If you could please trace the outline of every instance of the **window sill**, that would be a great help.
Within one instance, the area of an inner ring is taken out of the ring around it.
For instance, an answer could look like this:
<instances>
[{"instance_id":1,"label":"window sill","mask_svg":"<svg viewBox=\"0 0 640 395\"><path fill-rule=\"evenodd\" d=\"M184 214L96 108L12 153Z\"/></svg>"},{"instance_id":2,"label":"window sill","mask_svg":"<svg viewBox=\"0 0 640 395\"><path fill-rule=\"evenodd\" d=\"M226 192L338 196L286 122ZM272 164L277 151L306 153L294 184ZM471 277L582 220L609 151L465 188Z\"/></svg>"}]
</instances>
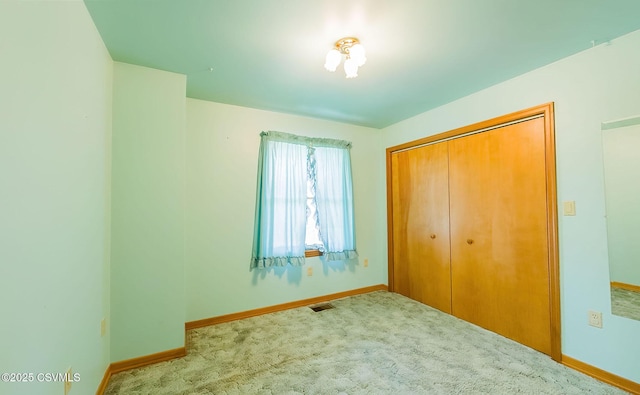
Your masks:
<instances>
[{"instance_id":1,"label":"window sill","mask_svg":"<svg viewBox=\"0 0 640 395\"><path fill-rule=\"evenodd\" d=\"M309 258L310 257L317 257L322 255L322 252L319 250L306 250L305 253L305 257Z\"/></svg>"}]
</instances>

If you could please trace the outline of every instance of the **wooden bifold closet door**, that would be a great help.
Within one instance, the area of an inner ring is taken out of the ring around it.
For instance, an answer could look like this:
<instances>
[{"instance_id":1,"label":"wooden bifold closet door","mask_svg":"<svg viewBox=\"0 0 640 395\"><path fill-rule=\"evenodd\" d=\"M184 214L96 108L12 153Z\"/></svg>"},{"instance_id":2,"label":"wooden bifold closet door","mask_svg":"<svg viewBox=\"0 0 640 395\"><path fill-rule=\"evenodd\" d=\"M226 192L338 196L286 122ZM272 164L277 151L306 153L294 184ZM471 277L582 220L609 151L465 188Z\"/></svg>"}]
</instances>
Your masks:
<instances>
[{"instance_id":1,"label":"wooden bifold closet door","mask_svg":"<svg viewBox=\"0 0 640 395\"><path fill-rule=\"evenodd\" d=\"M455 130L416 144L407 144L387 149L389 232L389 285L392 290L560 359L559 312L559 290L557 259L555 188L555 162L553 158L553 131L548 117L552 117L552 104L535 109L525 110L522 120L509 122L472 134L474 125L464 129L459 137ZM543 114L538 116L527 115L537 111Z\"/></svg>"},{"instance_id":2,"label":"wooden bifold closet door","mask_svg":"<svg viewBox=\"0 0 640 395\"><path fill-rule=\"evenodd\" d=\"M405 263L394 267L397 281L394 288L396 292L451 314L451 287L449 227L448 158L448 147L446 142L400 152L392 156L393 165L392 190L394 203L393 208L394 224L393 228L394 238L397 242L394 260Z\"/></svg>"},{"instance_id":3,"label":"wooden bifold closet door","mask_svg":"<svg viewBox=\"0 0 640 395\"><path fill-rule=\"evenodd\" d=\"M544 132L542 117L486 132L450 141L450 165L451 233L452 313L458 317L503 335L542 352L550 354L550 331L548 250L547 246Z\"/></svg>"}]
</instances>

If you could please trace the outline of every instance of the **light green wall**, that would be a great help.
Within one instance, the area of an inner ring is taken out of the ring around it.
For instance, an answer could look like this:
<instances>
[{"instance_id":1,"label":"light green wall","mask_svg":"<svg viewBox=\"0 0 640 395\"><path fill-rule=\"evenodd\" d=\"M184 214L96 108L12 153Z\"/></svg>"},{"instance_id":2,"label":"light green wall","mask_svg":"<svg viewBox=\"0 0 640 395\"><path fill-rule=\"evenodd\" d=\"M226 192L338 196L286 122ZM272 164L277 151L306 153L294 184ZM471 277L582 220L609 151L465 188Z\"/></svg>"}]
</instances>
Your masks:
<instances>
[{"instance_id":1,"label":"light green wall","mask_svg":"<svg viewBox=\"0 0 640 395\"><path fill-rule=\"evenodd\" d=\"M385 181L375 177L384 168L384 156L380 155L379 130L332 122L191 99L187 99L187 194L186 265L187 321L191 321L379 284L386 283L387 269L383 254L384 235L380 220L384 212L383 197L376 193L381 189ZM349 266L338 264L332 267L324 266L318 257L307 259L306 265L300 268L289 267L270 271L259 270L249 271L254 220L259 133L264 130L273 130L309 136L345 139L353 142L352 154L356 226L356 241L361 263ZM313 276L307 276L307 267L313 267ZM369 258L369 266L365 268L362 263L364 258Z\"/></svg>"},{"instance_id":2,"label":"light green wall","mask_svg":"<svg viewBox=\"0 0 640 395\"><path fill-rule=\"evenodd\" d=\"M143 356L184 346L185 299L184 286L184 186L185 100L186 76L116 62L114 66L112 166L112 237L111 260L111 360L118 361Z\"/></svg>"},{"instance_id":3,"label":"light green wall","mask_svg":"<svg viewBox=\"0 0 640 395\"><path fill-rule=\"evenodd\" d=\"M636 125L603 131L603 141L605 180L608 247L611 281L620 282L640 286L640 155L638 151L640 147L640 125Z\"/></svg>"},{"instance_id":4,"label":"light green wall","mask_svg":"<svg viewBox=\"0 0 640 395\"><path fill-rule=\"evenodd\" d=\"M612 315L610 305L602 155L601 122L640 114L640 50L640 31L612 40L611 45L602 45L513 79L389 127L383 130L383 146L387 147L544 103L555 101L558 201L575 200L577 213L575 217L559 216L562 326L562 351L566 355L640 383L640 343L637 339L640 332L640 322ZM587 313L590 309L603 311L604 328L598 329L587 325Z\"/></svg>"},{"instance_id":5,"label":"light green wall","mask_svg":"<svg viewBox=\"0 0 640 395\"><path fill-rule=\"evenodd\" d=\"M73 385L71 394L90 394L95 392L109 362L109 337L100 337L100 320L109 317L108 298L109 283L108 268L109 219L108 200L108 167L111 114L112 61L82 2L34 2L2 0L0 6L0 298L2 305L0 332L0 372L65 372L70 366L82 379ZM0 394L63 394L63 383L0 383Z\"/></svg>"}]
</instances>

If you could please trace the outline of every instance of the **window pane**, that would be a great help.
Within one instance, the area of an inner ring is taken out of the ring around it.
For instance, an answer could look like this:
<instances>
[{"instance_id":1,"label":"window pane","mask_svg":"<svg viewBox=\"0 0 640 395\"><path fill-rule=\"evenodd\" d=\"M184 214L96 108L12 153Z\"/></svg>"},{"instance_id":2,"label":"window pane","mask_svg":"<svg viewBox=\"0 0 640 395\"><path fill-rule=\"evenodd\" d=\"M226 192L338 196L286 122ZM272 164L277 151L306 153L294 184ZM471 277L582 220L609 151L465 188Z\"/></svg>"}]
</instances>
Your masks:
<instances>
[{"instance_id":1,"label":"window pane","mask_svg":"<svg viewBox=\"0 0 640 395\"><path fill-rule=\"evenodd\" d=\"M317 211L313 187L313 183L309 178L307 181L307 201L306 208L307 212L306 231L305 243L306 249L320 249L322 246L322 242L320 238L319 227L317 221Z\"/></svg>"}]
</instances>

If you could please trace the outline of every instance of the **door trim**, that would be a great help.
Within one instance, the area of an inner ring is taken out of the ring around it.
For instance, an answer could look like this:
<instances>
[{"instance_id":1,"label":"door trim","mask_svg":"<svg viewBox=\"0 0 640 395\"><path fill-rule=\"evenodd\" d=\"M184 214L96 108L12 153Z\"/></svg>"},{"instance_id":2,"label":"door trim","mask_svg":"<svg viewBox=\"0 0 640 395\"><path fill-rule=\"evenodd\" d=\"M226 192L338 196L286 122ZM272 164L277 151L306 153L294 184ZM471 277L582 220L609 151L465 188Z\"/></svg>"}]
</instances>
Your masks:
<instances>
[{"instance_id":1,"label":"door trim","mask_svg":"<svg viewBox=\"0 0 640 395\"><path fill-rule=\"evenodd\" d=\"M554 361L562 362L561 343L561 329L558 234L558 219L556 170L554 115L554 103L551 102L441 133L387 148L386 153L387 201L388 270L388 283L389 291L394 291L394 257L392 223L393 224L392 174L391 155L397 152L456 138L497 128L509 124L523 121L540 116L544 118L546 187L548 259L549 271L549 296L551 356Z\"/></svg>"}]
</instances>

